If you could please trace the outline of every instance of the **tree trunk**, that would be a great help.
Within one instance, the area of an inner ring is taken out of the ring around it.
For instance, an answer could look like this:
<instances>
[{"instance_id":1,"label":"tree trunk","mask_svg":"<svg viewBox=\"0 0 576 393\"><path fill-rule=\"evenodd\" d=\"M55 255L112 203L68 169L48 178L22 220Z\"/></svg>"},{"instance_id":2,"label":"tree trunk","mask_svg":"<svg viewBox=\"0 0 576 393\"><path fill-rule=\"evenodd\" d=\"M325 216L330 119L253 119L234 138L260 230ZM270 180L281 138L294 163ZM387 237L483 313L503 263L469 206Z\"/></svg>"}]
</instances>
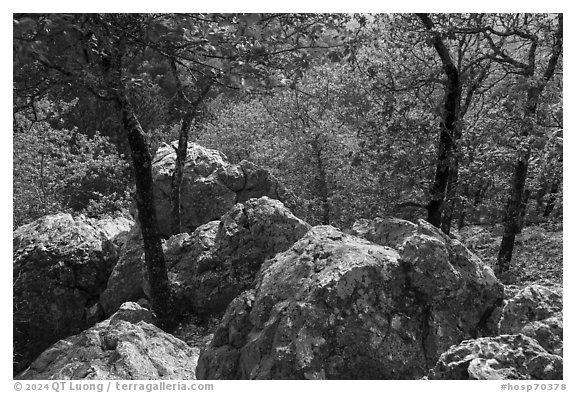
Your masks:
<instances>
[{"instance_id":1,"label":"tree trunk","mask_svg":"<svg viewBox=\"0 0 576 393\"><path fill-rule=\"evenodd\" d=\"M328 187L325 167L324 162L322 156L322 147L320 146L319 135L316 135L314 140L312 142L313 151L316 159L317 173L317 183L319 196L321 200L322 212L321 223L325 225L330 225L330 207L328 191Z\"/></svg>"},{"instance_id":2,"label":"tree trunk","mask_svg":"<svg viewBox=\"0 0 576 393\"><path fill-rule=\"evenodd\" d=\"M454 178L453 180L454 173L451 172L450 177L448 182L446 196L446 200L442 214L440 228L444 233L449 234L450 232L452 219L455 207L456 199L456 192L454 182L455 184Z\"/></svg>"},{"instance_id":3,"label":"tree trunk","mask_svg":"<svg viewBox=\"0 0 576 393\"><path fill-rule=\"evenodd\" d=\"M521 135L526 142L526 146L521 146L518 151L513 177L507 204L504 213L503 222L504 232L497 259L497 263L494 270L497 276L500 276L509 270L511 263L516 235L520 233L523 227L528 195L525 190L525 186L528 173L531 150L528 139L533 132L536 110L541 89L537 87L531 87L527 93L527 99L524 114L524 122Z\"/></svg>"},{"instance_id":4,"label":"tree trunk","mask_svg":"<svg viewBox=\"0 0 576 393\"><path fill-rule=\"evenodd\" d=\"M212 83L210 80L201 91L197 99L193 102L190 101L184 91L184 88L178 76L178 70L175 62L172 58L172 67L177 84L178 89L178 93L181 99L182 105L187 105L188 107L183 117L179 135L178 145L176 151L175 169L172 177L171 188L171 230L172 234L182 233L180 209L181 205L180 201L182 178L183 180L183 171L187 155L188 142L190 129L197 113L197 109L199 105L206 96L211 88Z\"/></svg>"},{"instance_id":5,"label":"tree trunk","mask_svg":"<svg viewBox=\"0 0 576 393\"><path fill-rule=\"evenodd\" d=\"M190 111L184 116L180 130L179 135L178 145L176 149L176 157L174 173L173 173L171 185L171 233L174 234L182 233L180 208L181 206L180 199L184 165L186 160L189 134L189 131L193 120L194 114Z\"/></svg>"},{"instance_id":6,"label":"tree trunk","mask_svg":"<svg viewBox=\"0 0 576 393\"><path fill-rule=\"evenodd\" d=\"M456 127L453 133L453 163L449 169L449 178L447 186L446 197L447 203L442 215L442 219L440 228L444 233L449 234L451 229L452 221L453 215L454 217L456 207L462 208L461 204L458 203L459 197L458 187L459 173L459 161L456 142L461 139L462 134L460 129Z\"/></svg>"},{"instance_id":7,"label":"tree trunk","mask_svg":"<svg viewBox=\"0 0 576 393\"><path fill-rule=\"evenodd\" d=\"M528 172L530 155L530 138L534 133L534 128L536 121L536 112L541 94L547 82L553 77L563 46L563 14L558 14L558 26L554 36L554 42L551 55L546 68L541 78L535 78L535 55L531 56L530 63L524 66L524 75L529 83L524 110L524 117L521 132L521 136L526 145L519 148L509 196L503 219L504 233L495 268L495 273L500 276L509 270L513 253L515 236L521 232L526 211L527 198L529 194L525 192L525 185ZM531 53L535 53L538 43L538 39L532 39Z\"/></svg>"},{"instance_id":8,"label":"tree trunk","mask_svg":"<svg viewBox=\"0 0 576 393\"><path fill-rule=\"evenodd\" d=\"M449 50L444 43L441 35L434 30L434 25L428 14L416 14L420 19L425 27L432 33L433 45L441 60L447 79L445 87L445 92L438 147L436 171L433 184L430 190L430 201L427 207L428 213L427 221L437 227L442 227L442 218L448 185L451 177L455 180L454 185L456 187L457 177L457 169L455 151L457 135L457 131L460 108L461 86L459 73L451 58Z\"/></svg>"},{"instance_id":9,"label":"tree trunk","mask_svg":"<svg viewBox=\"0 0 576 393\"><path fill-rule=\"evenodd\" d=\"M438 149L437 162L434 181L430 190L430 200L427 206L428 215L427 220L428 222L437 227L441 226L442 215L448 182L450 177L450 162L452 158L453 146L449 130L443 127L440 131L440 135L438 145Z\"/></svg>"},{"instance_id":10,"label":"tree trunk","mask_svg":"<svg viewBox=\"0 0 576 393\"><path fill-rule=\"evenodd\" d=\"M132 106L125 92L119 90L118 95L118 102L122 115L123 126L127 134L128 140L130 146L136 185L136 204L138 211L138 217L143 239L147 271L151 292L151 305L158 318L160 326L169 330L173 327L174 319L172 312L172 302L164 255L160 238L158 234L158 229L153 191L152 170L152 158L148 148L144 132L136 116Z\"/></svg>"}]
</instances>

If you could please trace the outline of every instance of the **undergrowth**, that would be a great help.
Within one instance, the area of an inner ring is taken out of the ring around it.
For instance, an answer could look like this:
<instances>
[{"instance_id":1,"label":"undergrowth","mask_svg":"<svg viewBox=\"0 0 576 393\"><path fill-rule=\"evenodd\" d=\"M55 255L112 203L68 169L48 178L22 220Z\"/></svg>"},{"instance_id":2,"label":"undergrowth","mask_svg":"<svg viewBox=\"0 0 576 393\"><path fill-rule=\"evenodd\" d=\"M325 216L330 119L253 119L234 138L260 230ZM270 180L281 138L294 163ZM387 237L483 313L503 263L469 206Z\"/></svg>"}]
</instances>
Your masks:
<instances>
[{"instance_id":1,"label":"undergrowth","mask_svg":"<svg viewBox=\"0 0 576 393\"><path fill-rule=\"evenodd\" d=\"M549 286L562 286L563 270L563 229L542 225L525 227L522 232L516 239L510 270L502 279L505 284L521 286L526 286L532 284L539 284ZM501 236L496 228L484 227L465 227L460 232L465 245L491 267L495 265L500 244Z\"/></svg>"}]
</instances>

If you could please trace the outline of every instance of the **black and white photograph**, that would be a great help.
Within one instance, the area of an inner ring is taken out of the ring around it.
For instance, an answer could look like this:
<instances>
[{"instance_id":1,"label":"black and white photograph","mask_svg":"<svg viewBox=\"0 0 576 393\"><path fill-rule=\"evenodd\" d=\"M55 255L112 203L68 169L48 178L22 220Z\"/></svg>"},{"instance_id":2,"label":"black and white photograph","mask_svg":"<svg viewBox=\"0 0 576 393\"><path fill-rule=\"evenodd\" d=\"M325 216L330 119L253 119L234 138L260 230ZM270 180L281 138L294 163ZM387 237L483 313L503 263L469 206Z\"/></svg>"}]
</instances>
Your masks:
<instances>
[{"instance_id":1,"label":"black and white photograph","mask_svg":"<svg viewBox=\"0 0 576 393\"><path fill-rule=\"evenodd\" d=\"M449 392L451 380L501 380L477 391L570 391L569 370L564 367L563 312L564 189L563 166L563 12L249 12L13 13L12 136L12 377L8 389L56 391L232 391L232 385L217 385L222 380L347 380L412 381L424 392L439 379ZM305 384L291 389L313 391L322 386ZM384 383L371 390L386 391Z\"/></svg>"}]
</instances>

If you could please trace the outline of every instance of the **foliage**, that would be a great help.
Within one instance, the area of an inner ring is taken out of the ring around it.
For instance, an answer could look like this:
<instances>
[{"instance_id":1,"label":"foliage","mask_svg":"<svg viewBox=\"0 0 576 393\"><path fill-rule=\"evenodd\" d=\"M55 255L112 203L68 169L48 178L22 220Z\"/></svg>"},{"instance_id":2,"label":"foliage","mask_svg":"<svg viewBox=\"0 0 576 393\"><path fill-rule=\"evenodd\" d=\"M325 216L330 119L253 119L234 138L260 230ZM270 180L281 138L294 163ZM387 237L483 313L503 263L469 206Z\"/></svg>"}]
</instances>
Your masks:
<instances>
[{"instance_id":1,"label":"foliage","mask_svg":"<svg viewBox=\"0 0 576 393\"><path fill-rule=\"evenodd\" d=\"M74 103L62 103L58 105L48 101L40 102L36 109L39 120L32 120L21 114L15 115L13 141L13 188L14 192L13 207L13 227L20 226L44 215L57 212L67 211L94 217L126 211L129 198L127 186L129 178L128 165L106 138L96 133L93 137L89 137L75 129L55 128L45 116L48 113L57 118L65 111L73 110Z\"/></svg>"},{"instance_id":2,"label":"foliage","mask_svg":"<svg viewBox=\"0 0 576 393\"><path fill-rule=\"evenodd\" d=\"M289 86L265 96L246 96L234 99L220 97L209 104L210 119L197 131L200 142L222 150L233 160L249 159L270 168L304 199L310 222L321 222L321 198L318 187L318 154L313 151L314 137L322 138L323 153L332 223L345 226L362 216L393 215L411 219L423 217L436 161L437 127L442 115L441 101L444 83L442 67L420 26L410 16L378 15L370 18L346 61L316 60ZM456 217L460 226L466 223L496 223L501 219L518 145L522 143L522 109L526 87L509 70L485 63L489 46L477 33L455 34L456 29L470 28L480 21L466 15L434 15L435 20L462 72L463 93L460 126L462 134L458 147L459 173ZM538 111L545 133L536 135L534 144L534 170L530 172L529 188L550 190L552 185L542 185L543 178L557 177L561 168L561 138L561 89L558 80L545 91L546 97ZM534 220L542 221L542 203L531 210Z\"/></svg>"},{"instance_id":3,"label":"foliage","mask_svg":"<svg viewBox=\"0 0 576 393\"><path fill-rule=\"evenodd\" d=\"M50 165L51 183L39 180L48 169L30 168L15 174L15 216L20 222L48 211L74 209L96 215L111 209L123 196L117 161L91 166L81 159L90 149L78 149L76 140L93 149L105 135L127 158L129 151L118 110L110 98L106 67L114 51L122 45L121 80L149 143L148 149L152 154L160 143L177 139L186 114L197 109L191 131L191 140L223 151L233 162L248 159L271 170L300 197L305 217L311 224L326 223L348 228L357 218L388 214L409 219L424 218L438 167L443 165L438 155L439 133L445 114L443 105L448 78L435 46L440 38L458 70L461 87L454 159L459 165L451 201L458 226L502 222L518 152L527 147L531 150L526 186L529 194L526 222L534 224L562 219L562 59L541 93L530 134L526 137L526 96L545 72L556 35L557 16L546 14L431 14L433 28L427 29L416 15L260 14L58 14L54 15L14 15L15 168L27 168L24 158L70 155L76 163L69 168ZM48 140L54 147L51 154L37 147L26 153L23 129L30 129L32 146ZM32 114L48 102L52 103L41 122ZM519 63L534 61L534 76L527 76ZM192 105L208 85L209 93L197 107ZM70 110L57 109L62 100L75 103ZM531 47L535 33L539 47L531 56ZM88 189L82 197L78 192L80 188ZM43 187L54 191L44 196ZM99 184L105 179L113 185Z\"/></svg>"},{"instance_id":4,"label":"foliage","mask_svg":"<svg viewBox=\"0 0 576 393\"><path fill-rule=\"evenodd\" d=\"M517 240L514 257L509 272L503 279L506 283L522 287L533 284L562 286L563 270L563 231L561 226L553 222L527 226ZM460 230L464 244L490 266L495 267L499 246L499 239L503 230L498 226L466 226Z\"/></svg>"},{"instance_id":5,"label":"foliage","mask_svg":"<svg viewBox=\"0 0 576 393\"><path fill-rule=\"evenodd\" d=\"M202 144L221 149L234 162L246 159L268 168L285 182L302 200L306 218L312 223L322 223L326 207L329 223L336 225L350 225L353 220L375 204L362 200L371 195L372 185L366 175L352 158L359 152L359 139L355 136L356 131L339 112L343 110L345 103L341 101L346 94L345 77L347 69L343 64L323 64L310 68L292 87L279 90L273 95L261 97L246 97L235 102L216 100L209 105L211 119L203 124L198 141Z\"/></svg>"}]
</instances>

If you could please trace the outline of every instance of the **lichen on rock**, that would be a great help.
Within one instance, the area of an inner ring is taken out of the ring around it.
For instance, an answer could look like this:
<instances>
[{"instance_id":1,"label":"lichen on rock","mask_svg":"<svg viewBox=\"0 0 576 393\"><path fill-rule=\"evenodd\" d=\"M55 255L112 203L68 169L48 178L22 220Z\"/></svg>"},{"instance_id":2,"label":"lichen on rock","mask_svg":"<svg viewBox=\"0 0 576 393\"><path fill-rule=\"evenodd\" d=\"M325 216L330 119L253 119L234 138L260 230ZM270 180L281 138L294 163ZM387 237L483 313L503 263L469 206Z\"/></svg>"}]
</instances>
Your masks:
<instances>
[{"instance_id":1,"label":"lichen on rock","mask_svg":"<svg viewBox=\"0 0 576 393\"><path fill-rule=\"evenodd\" d=\"M244 293L231 302L209 347L201 355L197 371L199 378L262 379L411 379L423 376L445 350L464 339L471 338L484 329L484 317L502 300L503 286L494 278L493 273L463 247L426 226L418 225L414 231L409 231L398 250L345 234L330 226L316 226L289 249L266 261L260 270L255 289Z\"/></svg>"}]
</instances>

